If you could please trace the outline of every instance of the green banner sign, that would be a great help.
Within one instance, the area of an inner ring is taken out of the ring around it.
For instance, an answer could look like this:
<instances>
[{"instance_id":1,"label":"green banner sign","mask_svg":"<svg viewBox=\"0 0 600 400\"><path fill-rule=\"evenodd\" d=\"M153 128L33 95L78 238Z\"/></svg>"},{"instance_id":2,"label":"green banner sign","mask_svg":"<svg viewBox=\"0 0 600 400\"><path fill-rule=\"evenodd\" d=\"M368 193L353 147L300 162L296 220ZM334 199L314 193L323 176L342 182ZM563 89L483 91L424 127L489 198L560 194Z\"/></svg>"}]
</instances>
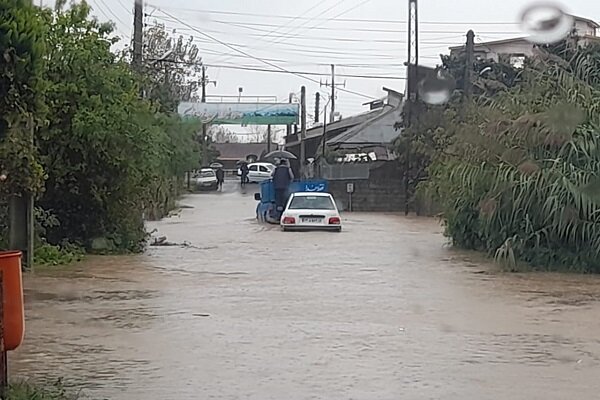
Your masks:
<instances>
[{"instance_id":1,"label":"green banner sign","mask_svg":"<svg viewBox=\"0 0 600 400\"><path fill-rule=\"evenodd\" d=\"M213 103L183 102L179 104L178 112L181 116L191 118L196 118L207 124L261 125L289 125L299 123L299 105L294 103Z\"/></svg>"}]
</instances>

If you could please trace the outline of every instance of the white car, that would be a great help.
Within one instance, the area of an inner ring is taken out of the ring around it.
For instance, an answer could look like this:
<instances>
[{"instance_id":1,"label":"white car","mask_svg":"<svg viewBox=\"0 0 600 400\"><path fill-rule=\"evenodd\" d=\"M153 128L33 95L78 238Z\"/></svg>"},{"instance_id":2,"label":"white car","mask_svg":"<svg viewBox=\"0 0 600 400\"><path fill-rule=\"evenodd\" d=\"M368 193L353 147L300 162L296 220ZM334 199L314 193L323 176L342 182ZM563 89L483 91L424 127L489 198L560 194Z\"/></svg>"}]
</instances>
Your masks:
<instances>
[{"instance_id":1,"label":"white car","mask_svg":"<svg viewBox=\"0 0 600 400\"><path fill-rule=\"evenodd\" d=\"M283 231L294 230L329 230L337 232L341 232L342 228L342 223L340 215L333 198L330 193L316 192L296 192L291 195L281 217L280 224Z\"/></svg>"},{"instance_id":2,"label":"white car","mask_svg":"<svg viewBox=\"0 0 600 400\"><path fill-rule=\"evenodd\" d=\"M216 190L218 187L218 183L215 171L209 168L202 168L196 178L196 185L197 189L201 190L205 190L207 189L212 190Z\"/></svg>"},{"instance_id":3,"label":"white car","mask_svg":"<svg viewBox=\"0 0 600 400\"><path fill-rule=\"evenodd\" d=\"M248 164L248 170L249 168L248 177L250 183L259 183L270 179L273 171L276 168L274 164L263 162L254 163ZM241 176L241 171L242 170L238 169L238 176Z\"/></svg>"}]
</instances>

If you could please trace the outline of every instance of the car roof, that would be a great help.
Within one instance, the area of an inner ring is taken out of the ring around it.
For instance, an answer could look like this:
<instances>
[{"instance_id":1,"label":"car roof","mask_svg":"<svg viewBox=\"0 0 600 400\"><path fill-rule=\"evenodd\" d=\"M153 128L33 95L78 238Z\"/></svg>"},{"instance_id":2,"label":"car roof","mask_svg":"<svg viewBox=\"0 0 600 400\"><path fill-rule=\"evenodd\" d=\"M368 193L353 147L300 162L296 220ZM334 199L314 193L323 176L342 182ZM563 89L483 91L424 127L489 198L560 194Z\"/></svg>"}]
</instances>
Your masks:
<instances>
[{"instance_id":1,"label":"car roof","mask_svg":"<svg viewBox=\"0 0 600 400\"><path fill-rule=\"evenodd\" d=\"M248 164L249 165L265 165L274 166L274 164L267 162L256 162Z\"/></svg>"},{"instance_id":2,"label":"car roof","mask_svg":"<svg viewBox=\"0 0 600 400\"><path fill-rule=\"evenodd\" d=\"M302 197L314 196L321 197L331 197L333 196L329 193L325 192L296 192L292 193L293 196Z\"/></svg>"},{"instance_id":3,"label":"car roof","mask_svg":"<svg viewBox=\"0 0 600 400\"><path fill-rule=\"evenodd\" d=\"M214 172L215 171L211 168L203 168L199 171L201 172L206 171L210 171Z\"/></svg>"}]
</instances>

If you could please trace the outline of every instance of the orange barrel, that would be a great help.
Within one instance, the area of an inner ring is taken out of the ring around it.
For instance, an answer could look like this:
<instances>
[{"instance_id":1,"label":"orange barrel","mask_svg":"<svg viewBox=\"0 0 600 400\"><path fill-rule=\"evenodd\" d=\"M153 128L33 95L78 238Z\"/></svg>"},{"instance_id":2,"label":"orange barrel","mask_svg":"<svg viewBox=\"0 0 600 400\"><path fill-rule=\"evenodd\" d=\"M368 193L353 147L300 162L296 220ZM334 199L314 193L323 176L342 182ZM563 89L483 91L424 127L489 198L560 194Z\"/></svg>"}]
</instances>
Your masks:
<instances>
[{"instance_id":1,"label":"orange barrel","mask_svg":"<svg viewBox=\"0 0 600 400\"><path fill-rule=\"evenodd\" d=\"M22 343L24 335L24 308L22 279L21 268L21 259L22 253L19 251L10 251L6 252L0 252L0 271L2 272L3 314L4 340L5 350L14 350Z\"/></svg>"}]
</instances>

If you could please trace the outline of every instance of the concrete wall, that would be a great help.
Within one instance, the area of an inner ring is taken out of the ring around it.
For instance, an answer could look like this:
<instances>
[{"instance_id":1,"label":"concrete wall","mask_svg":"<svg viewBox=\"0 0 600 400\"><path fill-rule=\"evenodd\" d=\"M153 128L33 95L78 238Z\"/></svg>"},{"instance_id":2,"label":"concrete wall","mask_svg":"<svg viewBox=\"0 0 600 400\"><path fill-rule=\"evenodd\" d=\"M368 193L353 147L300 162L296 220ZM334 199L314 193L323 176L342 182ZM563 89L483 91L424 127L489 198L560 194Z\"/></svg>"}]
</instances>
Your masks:
<instances>
[{"instance_id":1,"label":"concrete wall","mask_svg":"<svg viewBox=\"0 0 600 400\"><path fill-rule=\"evenodd\" d=\"M352 211L403 211L405 207L404 200L404 187L403 172L397 162L383 162L379 163L374 163L370 173L369 179L355 180L329 180L329 187L341 210L348 210L350 200L346 190L348 183L354 183L354 192L352 195Z\"/></svg>"},{"instance_id":2,"label":"concrete wall","mask_svg":"<svg viewBox=\"0 0 600 400\"><path fill-rule=\"evenodd\" d=\"M329 180L329 189L334 197L339 208L343 211L349 211L350 196L347 192L347 183L354 183L354 192L352 196L352 211L399 212L405 212L405 199L404 172L398 163L394 161L387 161L372 164L369 179L353 179ZM433 216L442 212L439 206L428 199L417 196L409 205L409 211L421 216Z\"/></svg>"}]
</instances>

